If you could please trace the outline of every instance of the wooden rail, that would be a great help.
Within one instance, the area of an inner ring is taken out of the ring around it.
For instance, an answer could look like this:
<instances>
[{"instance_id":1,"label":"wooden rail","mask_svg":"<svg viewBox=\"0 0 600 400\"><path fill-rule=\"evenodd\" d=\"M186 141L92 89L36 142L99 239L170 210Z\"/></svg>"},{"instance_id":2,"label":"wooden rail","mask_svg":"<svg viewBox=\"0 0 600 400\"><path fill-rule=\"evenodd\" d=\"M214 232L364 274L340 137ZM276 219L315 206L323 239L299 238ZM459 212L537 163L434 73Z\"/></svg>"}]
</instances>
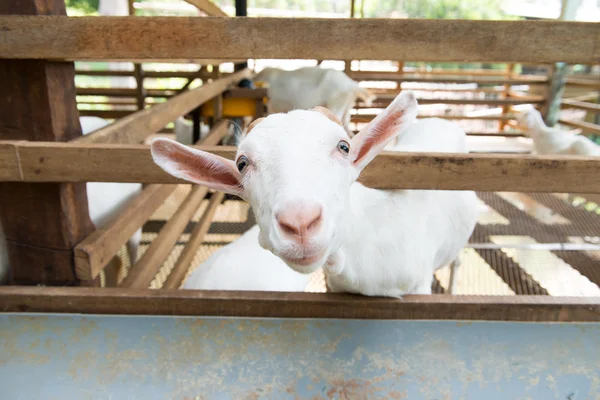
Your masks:
<instances>
[{"instance_id":1,"label":"wooden rail","mask_svg":"<svg viewBox=\"0 0 600 400\"><path fill-rule=\"evenodd\" d=\"M148 288L158 272L162 264L171 252L179 237L198 208L209 190L205 187L201 186L194 186L186 198L166 224L161 230L157 238L153 240L150 246L136 264L132 267L120 286L126 288Z\"/></svg>"},{"instance_id":2,"label":"wooden rail","mask_svg":"<svg viewBox=\"0 0 600 400\"><path fill-rule=\"evenodd\" d=\"M454 99L432 98L418 98L419 105L434 104L463 105L487 105L494 106L509 105L532 104L542 104L546 101L541 96L536 98L532 97L525 98L495 99ZM367 108L375 107L386 106L397 96L395 95L381 95L375 99L372 106ZM362 103L358 103L358 108L364 108Z\"/></svg>"},{"instance_id":3,"label":"wooden rail","mask_svg":"<svg viewBox=\"0 0 600 400\"><path fill-rule=\"evenodd\" d=\"M81 281L90 281L95 279L108 262L118 251L121 247L148 219L155 211L169 196L178 185L168 185L152 184L145 187L141 193L112 221L102 228L95 231L75 247L75 274Z\"/></svg>"},{"instance_id":4,"label":"wooden rail","mask_svg":"<svg viewBox=\"0 0 600 400\"><path fill-rule=\"evenodd\" d=\"M0 21L0 58L24 59L77 60L132 60L213 58L218 59L258 58L271 59L346 59L444 61L527 62L549 63L561 61L569 63L596 63L600 61L600 48L597 44L600 24L556 21L490 21L456 20L370 19L272 18L267 19L207 17L199 18L147 17L86 17L74 18L55 16L1 16Z\"/></svg>"},{"instance_id":5,"label":"wooden rail","mask_svg":"<svg viewBox=\"0 0 600 400\"><path fill-rule=\"evenodd\" d=\"M77 140L82 142L93 143L139 143L148 135L156 132L180 116L186 114L195 108L225 91L229 86L238 82L242 79L251 76L251 72L246 69L186 92L180 94L163 103L158 104L148 109L142 110L120 119L107 127L98 130Z\"/></svg>"},{"instance_id":6,"label":"wooden rail","mask_svg":"<svg viewBox=\"0 0 600 400\"><path fill-rule=\"evenodd\" d=\"M163 285L163 289L178 289L183 282L187 272L200 246L203 242L204 238L210 227L214 214L224 198L224 193L220 192L215 192L211 198L207 208L191 233L190 237L177 261Z\"/></svg>"},{"instance_id":7,"label":"wooden rail","mask_svg":"<svg viewBox=\"0 0 600 400\"><path fill-rule=\"evenodd\" d=\"M595 80L590 80L571 78L567 78L566 84L569 86L575 87L579 87L589 89L595 89L600 90L600 82Z\"/></svg>"},{"instance_id":8,"label":"wooden rail","mask_svg":"<svg viewBox=\"0 0 600 400\"><path fill-rule=\"evenodd\" d=\"M559 119L559 123L563 125L575 128L581 129L584 133L593 134L600 134L600 125L583 121L572 121L563 119Z\"/></svg>"},{"instance_id":9,"label":"wooden rail","mask_svg":"<svg viewBox=\"0 0 600 400\"><path fill-rule=\"evenodd\" d=\"M165 185L151 184L143 189L142 193L124 209L119 213L117 217L102 229L98 229L75 247L75 263L76 273L80 280L89 281L95 279L108 261L133 234L136 230L140 228L156 210L176 189L178 185ZM219 121L211 130L207 136L198 142L199 145L217 145L228 133L229 121Z\"/></svg>"},{"instance_id":10,"label":"wooden rail","mask_svg":"<svg viewBox=\"0 0 600 400\"><path fill-rule=\"evenodd\" d=\"M514 120L516 117L512 115L501 115L479 116L453 115L418 115L418 119L431 118L438 118L450 120L473 120L496 121L507 121ZM351 116L351 122L369 122L377 116L376 114L355 114Z\"/></svg>"},{"instance_id":11,"label":"wooden rail","mask_svg":"<svg viewBox=\"0 0 600 400\"><path fill-rule=\"evenodd\" d=\"M563 99L561 103L563 108L573 108L583 110L590 112L600 113L600 104L596 104L592 103L573 100L567 99ZM600 94L597 95L600 97Z\"/></svg>"},{"instance_id":12,"label":"wooden rail","mask_svg":"<svg viewBox=\"0 0 600 400\"><path fill-rule=\"evenodd\" d=\"M360 72L357 71L349 73L349 77L359 81L384 81L403 82L426 83L451 84L467 84L474 83L480 86L485 85L497 86L504 85L524 85L545 84L549 81L546 77L527 76L516 78L504 78L488 79L465 77L431 77L393 73L369 72Z\"/></svg>"},{"instance_id":13,"label":"wooden rail","mask_svg":"<svg viewBox=\"0 0 600 400\"><path fill-rule=\"evenodd\" d=\"M363 172L359 181L370 187L385 189L420 189L541 192L575 192L600 193L600 181L598 177L600 159L577 156L555 156L489 155L430 153L407 153L385 152L374 159ZM148 145L129 145L7 141L0 143L0 166L7 166L0 170L0 181L35 182L76 182L89 181L108 182L186 183L169 175L153 163ZM232 159L236 151L235 147L209 146L204 150Z\"/></svg>"},{"instance_id":14,"label":"wooden rail","mask_svg":"<svg viewBox=\"0 0 600 400\"><path fill-rule=\"evenodd\" d=\"M553 322L600 322L600 297L509 296L481 296L407 295L400 299L360 296L348 294L219 291L177 290L145 290L113 288L96 289L84 288L15 287L0 287L0 312L60 313L91 314L209 316L300 318L325 318L435 320L471 320Z\"/></svg>"}]
</instances>

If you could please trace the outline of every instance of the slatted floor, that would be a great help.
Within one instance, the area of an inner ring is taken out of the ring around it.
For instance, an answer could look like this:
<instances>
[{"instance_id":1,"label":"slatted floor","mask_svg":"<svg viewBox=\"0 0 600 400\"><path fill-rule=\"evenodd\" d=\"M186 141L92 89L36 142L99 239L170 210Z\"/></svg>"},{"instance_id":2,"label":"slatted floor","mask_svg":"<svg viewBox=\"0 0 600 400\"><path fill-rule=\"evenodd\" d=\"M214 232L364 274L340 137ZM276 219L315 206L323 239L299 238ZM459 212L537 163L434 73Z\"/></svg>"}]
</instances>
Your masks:
<instances>
[{"instance_id":1,"label":"slatted floor","mask_svg":"<svg viewBox=\"0 0 600 400\"><path fill-rule=\"evenodd\" d=\"M463 249L460 266L456 271L454 293L458 295L542 295L565 296L600 296L600 208L596 205L563 195L530 193L497 193L479 192L481 212L479 222L470 240L472 247ZM227 198L219 207L204 243L197 252L193 265L198 266L216 250L237 238L254 224L254 218L247 203ZM145 251L188 192L189 186L181 186L145 224L141 252ZM151 288L160 288L184 247L195 224L207 203L205 200L152 283ZM435 273L433 287L434 293L447 293L449 286L450 268L445 267ZM312 292L325 292L323 274L319 272L314 274L306 290ZM563 250L557 244L586 245L584 250Z\"/></svg>"}]
</instances>

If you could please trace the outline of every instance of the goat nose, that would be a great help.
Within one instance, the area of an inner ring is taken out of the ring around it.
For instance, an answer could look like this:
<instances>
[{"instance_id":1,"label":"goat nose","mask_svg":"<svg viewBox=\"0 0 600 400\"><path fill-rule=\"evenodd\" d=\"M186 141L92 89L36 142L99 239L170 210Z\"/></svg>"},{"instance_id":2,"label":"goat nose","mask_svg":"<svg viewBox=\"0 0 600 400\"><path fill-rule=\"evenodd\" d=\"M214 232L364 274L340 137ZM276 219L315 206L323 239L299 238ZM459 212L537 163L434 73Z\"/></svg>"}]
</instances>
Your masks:
<instances>
[{"instance_id":1,"label":"goat nose","mask_svg":"<svg viewBox=\"0 0 600 400\"><path fill-rule=\"evenodd\" d=\"M301 242L306 238L311 236L316 232L321 220L322 214L322 206L315 204L313 205L308 205L287 207L284 211L278 212L276 216L277 221L282 232L293 239Z\"/></svg>"}]
</instances>

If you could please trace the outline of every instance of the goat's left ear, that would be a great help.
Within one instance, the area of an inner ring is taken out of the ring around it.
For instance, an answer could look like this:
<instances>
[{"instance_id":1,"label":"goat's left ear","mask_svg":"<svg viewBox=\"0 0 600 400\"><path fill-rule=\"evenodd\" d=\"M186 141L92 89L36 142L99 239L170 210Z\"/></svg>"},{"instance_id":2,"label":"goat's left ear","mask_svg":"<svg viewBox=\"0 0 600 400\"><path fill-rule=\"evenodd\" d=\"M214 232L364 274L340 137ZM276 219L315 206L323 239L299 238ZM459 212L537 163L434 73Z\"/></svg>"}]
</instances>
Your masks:
<instances>
[{"instance_id":1,"label":"goat's left ear","mask_svg":"<svg viewBox=\"0 0 600 400\"><path fill-rule=\"evenodd\" d=\"M219 156L183 145L170 139L159 138L152 141L151 146L151 152L154 162L160 167L168 173L176 177L209 187L210 188L239 196L242 190L241 175L237 169L234 162Z\"/></svg>"},{"instance_id":2,"label":"goat's left ear","mask_svg":"<svg viewBox=\"0 0 600 400\"><path fill-rule=\"evenodd\" d=\"M374 119L355 136L351 139L351 155L354 165L359 172L395 137L399 134L402 129L408 124L414 121L418 113L418 104L413 92L409 91L400 93L385 110Z\"/></svg>"}]
</instances>

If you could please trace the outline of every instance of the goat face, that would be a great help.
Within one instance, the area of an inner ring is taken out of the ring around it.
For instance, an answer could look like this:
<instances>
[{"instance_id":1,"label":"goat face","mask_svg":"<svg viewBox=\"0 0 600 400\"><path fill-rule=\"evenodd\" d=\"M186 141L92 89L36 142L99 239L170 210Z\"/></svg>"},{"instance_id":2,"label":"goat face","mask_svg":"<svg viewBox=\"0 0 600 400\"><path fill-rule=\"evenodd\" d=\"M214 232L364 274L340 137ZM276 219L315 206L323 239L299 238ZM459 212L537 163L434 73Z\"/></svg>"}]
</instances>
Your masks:
<instances>
[{"instance_id":1,"label":"goat face","mask_svg":"<svg viewBox=\"0 0 600 400\"><path fill-rule=\"evenodd\" d=\"M209 153L183 146L167 139L156 139L152 144L152 154L156 163L172 175L240 196L252 205L260 230L259 239L261 246L270 250L295 270L302 273L310 273L318 269L335 253L341 242L341 230L347 218L350 187L362 170L408 122L412 122L417 115L417 103L412 93L401 93L388 108L351 140L339 121L325 109L299 110L283 114L274 114L254 123L240 142L234 162Z\"/></svg>"}]
</instances>

